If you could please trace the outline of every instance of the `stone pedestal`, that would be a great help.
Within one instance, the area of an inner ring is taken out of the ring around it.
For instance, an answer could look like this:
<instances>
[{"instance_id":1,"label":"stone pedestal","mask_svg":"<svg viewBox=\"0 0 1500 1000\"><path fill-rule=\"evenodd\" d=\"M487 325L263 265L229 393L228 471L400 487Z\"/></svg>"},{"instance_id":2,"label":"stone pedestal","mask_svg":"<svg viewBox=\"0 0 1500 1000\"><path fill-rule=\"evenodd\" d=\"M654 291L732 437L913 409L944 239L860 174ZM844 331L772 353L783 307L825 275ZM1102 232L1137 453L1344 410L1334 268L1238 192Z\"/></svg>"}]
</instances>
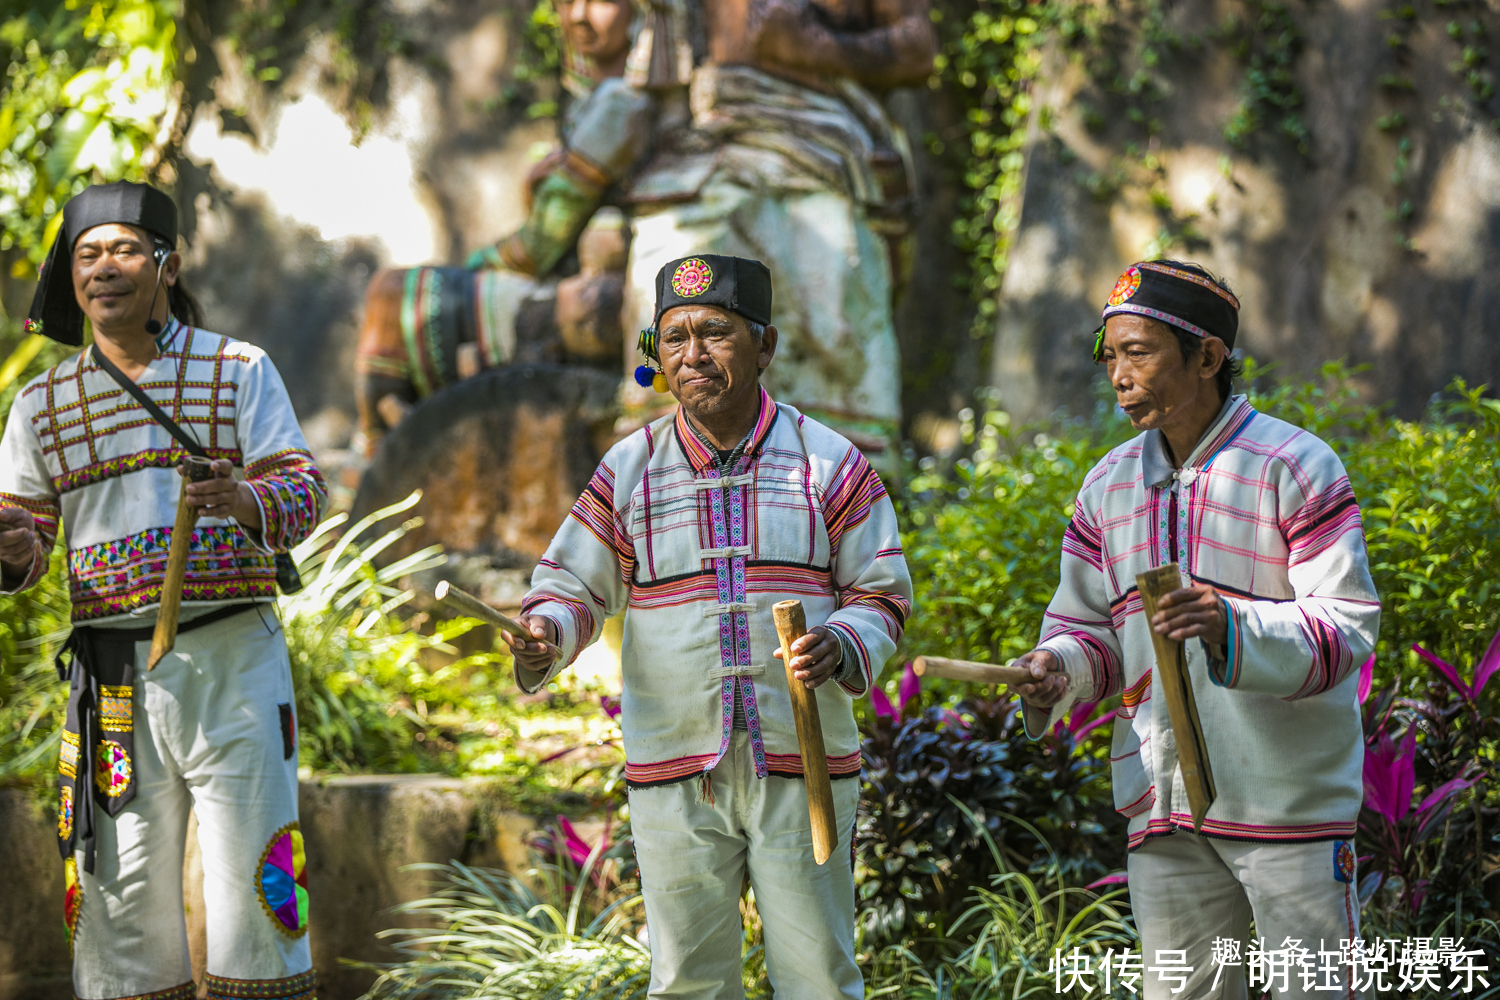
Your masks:
<instances>
[{"instance_id":1,"label":"stone pedestal","mask_svg":"<svg viewBox=\"0 0 1500 1000\"><path fill-rule=\"evenodd\" d=\"M375 974L343 965L339 960L390 962L397 957L375 934L400 923L389 910L429 892L431 872L405 870L414 863L459 860L467 864L523 872L530 866L523 837L537 825L531 818L494 809L479 782L412 774L408 776L354 776L302 782L300 801L301 821L307 846L313 956L323 1000L352 1000L365 992ZM55 818L26 791L0 790L0 842L7 846L9 877L5 897L10 917L0 929L0 1000L64 1000L72 996L69 953L63 922L63 877L53 829ZM190 821L185 870L184 907L195 976L202 982L206 918L195 821Z\"/></svg>"}]
</instances>

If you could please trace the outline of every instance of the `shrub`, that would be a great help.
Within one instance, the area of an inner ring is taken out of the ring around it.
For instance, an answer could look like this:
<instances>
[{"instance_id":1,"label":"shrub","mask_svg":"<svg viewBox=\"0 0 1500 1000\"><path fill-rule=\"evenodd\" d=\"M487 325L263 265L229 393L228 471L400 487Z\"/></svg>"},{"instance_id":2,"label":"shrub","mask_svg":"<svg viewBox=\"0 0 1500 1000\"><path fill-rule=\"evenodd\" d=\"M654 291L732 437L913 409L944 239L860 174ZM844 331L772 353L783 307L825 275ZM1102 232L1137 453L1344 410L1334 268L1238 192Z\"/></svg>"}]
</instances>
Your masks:
<instances>
[{"instance_id":1,"label":"shrub","mask_svg":"<svg viewBox=\"0 0 1500 1000\"><path fill-rule=\"evenodd\" d=\"M1468 683L1450 665L1417 646L1413 651L1433 667L1432 677L1417 676L1370 695L1373 662L1365 665L1361 686L1367 746L1364 769L1366 793L1360 820L1363 877L1359 888L1367 924L1382 937L1457 935L1485 943L1492 951L1498 945L1496 900L1485 895L1486 852L1500 834L1500 809L1493 800L1493 773L1500 720L1484 708L1486 683L1500 668L1500 636L1498 632Z\"/></svg>"},{"instance_id":2,"label":"shrub","mask_svg":"<svg viewBox=\"0 0 1500 1000\"><path fill-rule=\"evenodd\" d=\"M958 947L955 932L973 890L1001 871L1014 868L1037 877L1047 886L1082 885L1124 866L1124 821L1114 810L1109 786L1107 745L1082 729L1094 706L1087 706L1038 742L1026 738L1016 701L973 697L948 708L933 706L908 716L880 713L866 727L860 813L856 830L858 917L868 947L897 941L924 958Z\"/></svg>"}]
</instances>

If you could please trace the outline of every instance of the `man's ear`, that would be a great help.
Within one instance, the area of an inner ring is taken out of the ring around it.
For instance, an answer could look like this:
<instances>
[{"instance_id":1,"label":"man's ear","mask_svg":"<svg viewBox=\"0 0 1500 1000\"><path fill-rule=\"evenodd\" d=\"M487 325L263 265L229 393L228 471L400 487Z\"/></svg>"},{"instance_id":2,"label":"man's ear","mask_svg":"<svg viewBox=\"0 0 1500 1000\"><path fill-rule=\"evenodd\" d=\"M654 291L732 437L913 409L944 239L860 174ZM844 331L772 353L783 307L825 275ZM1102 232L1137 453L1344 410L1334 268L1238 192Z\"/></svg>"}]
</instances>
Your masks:
<instances>
[{"instance_id":1,"label":"man's ear","mask_svg":"<svg viewBox=\"0 0 1500 1000\"><path fill-rule=\"evenodd\" d=\"M175 285L182 263L182 258L178 252L172 251L167 257L162 266L162 285L169 287Z\"/></svg>"},{"instance_id":2,"label":"man's ear","mask_svg":"<svg viewBox=\"0 0 1500 1000\"><path fill-rule=\"evenodd\" d=\"M1216 337L1204 337L1203 341L1202 364L1200 372L1200 378L1208 379L1214 378L1219 370L1228 361L1228 349L1224 342Z\"/></svg>"},{"instance_id":3,"label":"man's ear","mask_svg":"<svg viewBox=\"0 0 1500 1000\"><path fill-rule=\"evenodd\" d=\"M758 366L762 371L768 367L775 353L780 333L774 325L766 324L762 338L758 358Z\"/></svg>"}]
</instances>

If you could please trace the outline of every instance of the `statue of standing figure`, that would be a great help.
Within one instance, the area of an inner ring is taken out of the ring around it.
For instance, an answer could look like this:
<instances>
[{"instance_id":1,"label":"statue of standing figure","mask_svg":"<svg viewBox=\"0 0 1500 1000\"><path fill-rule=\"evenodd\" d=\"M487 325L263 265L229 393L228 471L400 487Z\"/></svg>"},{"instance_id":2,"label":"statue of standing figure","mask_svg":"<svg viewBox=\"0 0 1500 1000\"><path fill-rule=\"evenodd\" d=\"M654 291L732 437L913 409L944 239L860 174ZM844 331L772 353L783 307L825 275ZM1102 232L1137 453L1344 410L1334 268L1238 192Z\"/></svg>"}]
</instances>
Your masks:
<instances>
[{"instance_id":1,"label":"statue of standing figure","mask_svg":"<svg viewBox=\"0 0 1500 1000\"><path fill-rule=\"evenodd\" d=\"M902 275L913 205L910 151L905 136L887 114L876 94L927 79L936 49L927 0L708 0L698 9L662 2L658 19L676 16L692 33L694 13L701 14L706 53L690 75L687 97L690 127L662 136L661 148L628 186L631 236L625 296L626 338L650 322L656 270L664 260L701 253L756 258L770 266L776 294L772 321L782 333L778 364L766 374L773 395L850 437L882 473L894 471L900 416L900 361L893 321L893 299ZM626 403L650 408L650 390L628 387Z\"/></svg>"},{"instance_id":2,"label":"statue of standing figure","mask_svg":"<svg viewBox=\"0 0 1500 1000\"><path fill-rule=\"evenodd\" d=\"M900 362L892 316L912 211L910 150L876 95L889 88L925 81L936 50L926 0L651 0L573 0L562 5L566 87L576 97L562 125L562 146L531 172L529 213L521 229L470 257L466 267L384 270L372 280L359 347L360 414L369 452L421 397L485 368L521 361L564 360L615 366L626 343L625 368L633 368L635 333L650 323L654 273L662 260L699 253L752 257L768 263L778 292L773 321L782 332L782 359L767 385L774 395L846 433L882 472L893 471L900 416ZM627 381L622 401L640 417L656 409L657 397ZM558 281L552 272L576 244L581 273ZM626 211L629 258L620 214L598 210L612 200Z\"/></svg>"}]
</instances>

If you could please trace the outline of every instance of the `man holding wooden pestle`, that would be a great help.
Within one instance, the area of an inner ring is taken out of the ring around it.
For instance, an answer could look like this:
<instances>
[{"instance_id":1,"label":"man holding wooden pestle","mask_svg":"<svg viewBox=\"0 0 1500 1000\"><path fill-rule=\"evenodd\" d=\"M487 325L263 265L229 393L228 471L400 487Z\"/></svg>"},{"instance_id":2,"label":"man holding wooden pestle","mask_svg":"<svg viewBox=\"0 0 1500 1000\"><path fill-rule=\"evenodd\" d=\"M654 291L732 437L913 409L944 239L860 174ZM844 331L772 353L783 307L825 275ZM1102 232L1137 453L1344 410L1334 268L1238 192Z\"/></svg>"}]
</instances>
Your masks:
<instances>
[{"instance_id":1,"label":"man holding wooden pestle","mask_svg":"<svg viewBox=\"0 0 1500 1000\"><path fill-rule=\"evenodd\" d=\"M189 810L196 812L204 873L207 996L310 1000L316 982L310 953L304 852L299 827L294 701L287 647L274 609L282 555L313 531L326 492L277 371L261 349L199 328L198 307L180 281L176 205L166 194L144 184L118 183L89 187L69 201L35 294L26 329L77 347L88 319L94 347L63 360L23 387L12 405L0 450L0 593L15 593L34 585L46 572L57 533L65 528L73 629L58 668L72 682L60 748L58 838L67 883L64 905L77 997L191 1000L197 995L184 920L182 880ZM178 467L189 463L201 473L185 484Z\"/></svg>"},{"instance_id":2,"label":"man holding wooden pestle","mask_svg":"<svg viewBox=\"0 0 1500 1000\"><path fill-rule=\"evenodd\" d=\"M853 950L854 887L849 855L862 755L851 706L896 647L910 607L911 590L893 507L877 475L850 441L767 395L758 382L777 349L769 270L758 261L707 254L666 263L656 278L655 325L642 333L642 382L670 392L681 406L612 447L538 566L521 620L534 641L514 645L518 684L535 692L599 636L605 619L624 608L622 723L630 807L652 951L650 997L714 998L740 996L742 931L738 897L747 870L764 927L767 971L776 994L806 1000L864 996ZM791 646L796 682L816 690L840 839L826 865L816 864L788 677L781 666L773 604L800 600L810 629Z\"/></svg>"},{"instance_id":3,"label":"man holding wooden pestle","mask_svg":"<svg viewBox=\"0 0 1500 1000\"><path fill-rule=\"evenodd\" d=\"M1338 457L1317 437L1253 409L1244 396L1230 395L1239 304L1225 284L1197 265L1157 260L1131 266L1114 286L1096 339L1095 360L1104 362L1119 403L1140 435L1113 450L1086 476L1063 539L1060 586L1044 619L1041 644L1017 662L1031 669L1036 682L1019 684L1029 734L1037 737L1078 702L1121 696L1111 751L1115 806L1129 821L1129 887L1145 959L1144 994L1146 998L1245 998L1250 919L1265 950L1307 949L1311 962L1359 935L1353 840L1362 799L1363 738L1356 694L1358 667L1373 652L1380 616L1355 497ZM1196 835L1184 781L1190 754L1170 722L1151 630L1180 646L1193 696L1216 792ZM1148 622L1136 578L1168 563L1180 566L1181 587L1168 587ZM1309 983L1294 970L1277 998L1322 996L1329 986L1321 974ZM1172 993L1179 971L1164 977L1149 970L1174 965L1192 968L1183 992Z\"/></svg>"}]
</instances>

